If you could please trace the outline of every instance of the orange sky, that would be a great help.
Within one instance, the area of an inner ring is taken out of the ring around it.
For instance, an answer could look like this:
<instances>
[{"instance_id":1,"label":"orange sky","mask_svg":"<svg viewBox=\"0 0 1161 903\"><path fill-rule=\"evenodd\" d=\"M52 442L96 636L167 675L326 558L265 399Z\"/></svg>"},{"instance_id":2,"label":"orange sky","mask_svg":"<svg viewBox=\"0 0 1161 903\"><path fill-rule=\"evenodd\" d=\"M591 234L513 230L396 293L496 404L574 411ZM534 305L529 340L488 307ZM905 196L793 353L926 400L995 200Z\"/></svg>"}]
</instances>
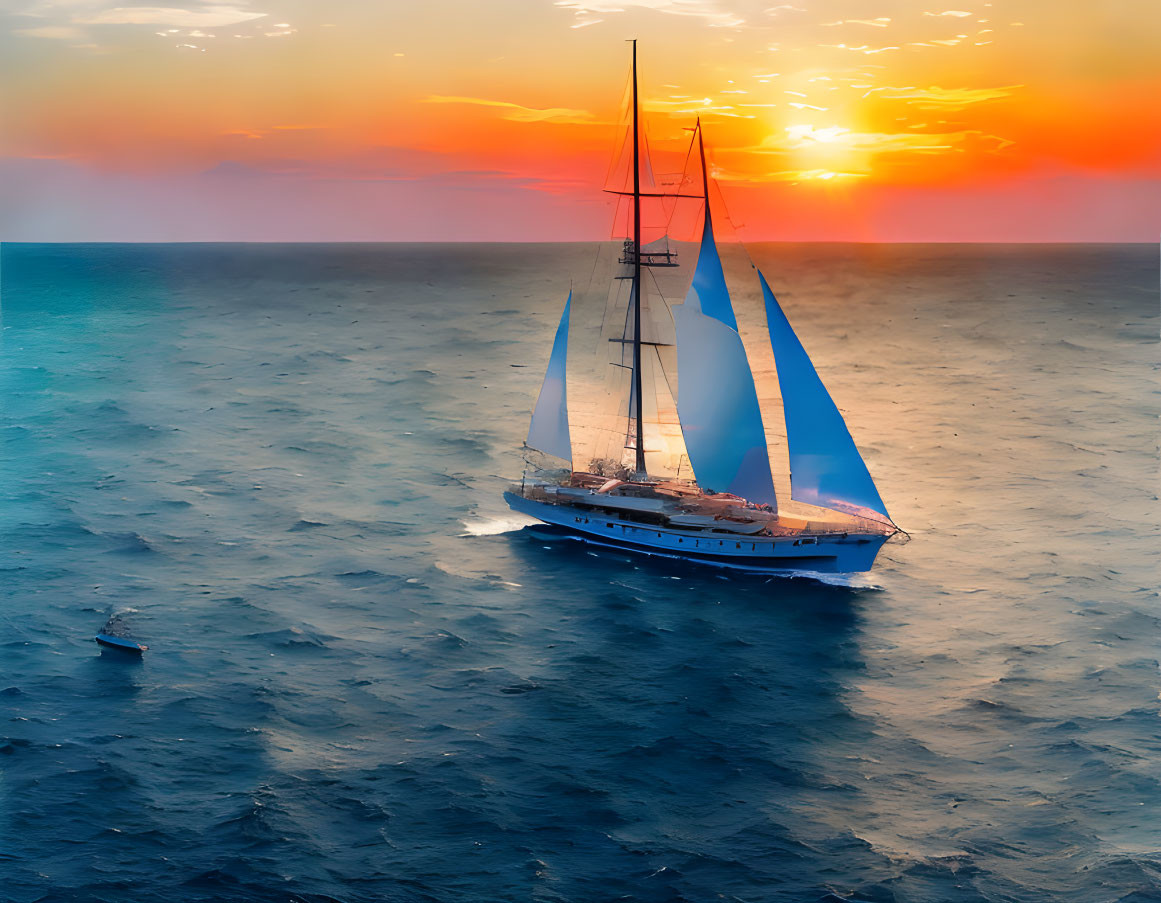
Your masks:
<instances>
[{"instance_id":1,"label":"orange sky","mask_svg":"<svg viewBox=\"0 0 1161 903\"><path fill-rule=\"evenodd\" d=\"M600 188L613 151L628 62L628 36L640 40L641 90L660 171L689 138L683 129L702 116L715 175L743 237L750 240L1156 241L1161 228L1161 5L1152 0L1075 4L1030 0L938 5L900 0L833 0L779 4L705 0L504 0L497 2L222 2L171 6L120 6L97 0L0 0L0 238L10 240L355 240L590 239L608 235L610 214Z\"/></svg>"}]
</instances>

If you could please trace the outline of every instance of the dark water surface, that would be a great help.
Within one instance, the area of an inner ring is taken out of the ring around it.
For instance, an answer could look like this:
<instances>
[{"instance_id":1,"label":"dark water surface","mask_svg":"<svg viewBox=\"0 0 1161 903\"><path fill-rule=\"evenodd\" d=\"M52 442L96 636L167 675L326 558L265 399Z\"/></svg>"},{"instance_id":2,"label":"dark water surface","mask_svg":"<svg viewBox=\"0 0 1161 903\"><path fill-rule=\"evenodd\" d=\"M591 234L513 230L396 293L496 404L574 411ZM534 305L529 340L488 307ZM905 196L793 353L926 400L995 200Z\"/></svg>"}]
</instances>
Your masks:
<instances>
[{"instance_id":1,"label":"dark water surface","mask_svg":"<svg viewBox=\"0 0 1161 903\"><path fill-rule=\"evenodd\" d=\"M0 899L7 901L816 901L828 893L864 901L1161 901L1161 743L1158 718L1157 259L1150 247L760 246L754 250L849 421L894 517L915 539L886 547L873 573L849 580L731 578L532 541L498 496L522 465L518 451L570 275L590 256L583 246L7 246L3 247L0 356ZM97 648L91 636L116 613L152 648L139 662Z\"/></svg>"}]
</instances>

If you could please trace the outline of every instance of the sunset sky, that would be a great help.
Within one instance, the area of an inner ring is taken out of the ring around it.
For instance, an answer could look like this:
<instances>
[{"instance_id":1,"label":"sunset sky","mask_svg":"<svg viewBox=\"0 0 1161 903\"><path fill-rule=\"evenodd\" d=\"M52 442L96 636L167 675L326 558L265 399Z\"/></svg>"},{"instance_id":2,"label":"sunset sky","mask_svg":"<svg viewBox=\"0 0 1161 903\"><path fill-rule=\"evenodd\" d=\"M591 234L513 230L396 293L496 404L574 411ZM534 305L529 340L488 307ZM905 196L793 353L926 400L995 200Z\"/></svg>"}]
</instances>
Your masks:
<instances>
[{"instance_id":1,"label":"sunset sky","mask_svg":"<svg viewBox=\"0 0 1161 903\"><path fill-rule=\"evenodd\" d=\"M173 2L180 6L114 5L127 0L0 0L0 240L570 240L608 237L611 211L601 190L613 151L633 36L640 41L641 92L660 171L689 138L685 128L702 117L714 173L742 237L751 240L964 241L1156 241L1161 231L1161 4L1154 0L997 0L936 5L912 0L764 0L448 0Z\"/></svg>"}]
</instances>

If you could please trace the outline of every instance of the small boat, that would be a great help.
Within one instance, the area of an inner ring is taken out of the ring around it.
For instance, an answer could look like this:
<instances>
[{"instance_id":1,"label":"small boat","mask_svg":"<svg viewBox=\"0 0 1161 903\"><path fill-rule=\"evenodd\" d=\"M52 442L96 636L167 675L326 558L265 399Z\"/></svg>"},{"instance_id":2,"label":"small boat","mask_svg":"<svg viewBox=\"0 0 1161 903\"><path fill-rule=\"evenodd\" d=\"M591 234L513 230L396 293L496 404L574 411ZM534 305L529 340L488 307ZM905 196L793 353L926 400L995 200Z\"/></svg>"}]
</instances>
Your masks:
<instances>
[{"instance_id":1,"label":"small boat","mask_svg":"<svg viewBox=\"0 0 1161 903\"><path fill-rule=\"evenodd\" d=\"M869 571L883 543L898 532L839 411L764 276L743 253L720 255L711 208L711 186L700 119L694 124L680 179L666 184L654 177L640 123L637 81L637 48L633 41L630 108L620 167L624 182L605 189L622 203L623 241L601 243L587 288L576 285L565 303L525 445L525 478L503 494L510 507L573 539L640 553L747 570ZM739 289L757 301L743 312L755 319L749 334L767 334L782 404L763 409L731 297ZM698 235L683 241L674 236L684 228L671 211L689 198L698 205L687 220ZM771 454L765 425L774 416L785 420L785 445ZM773 459L789 461L789 498L775 492ZM643 226L642 203L663 205ZM660 221L665 223L660 238L642 234ZM726 272L725 261L744 259L742 269ZM548 456L537 464L528 454Z\"/></svg>"},{"instance_id":2,"label":"small boat","mask_svg":"<svg viewBox=\"0 0 1161 903\"><path fill-rule=\"evenodd\" d=\"M140 655L149 648L147 646L125 638L99 633L94 638L97 643L105 647L115 649L132 654Z\"/></svg>"}]
</instances>

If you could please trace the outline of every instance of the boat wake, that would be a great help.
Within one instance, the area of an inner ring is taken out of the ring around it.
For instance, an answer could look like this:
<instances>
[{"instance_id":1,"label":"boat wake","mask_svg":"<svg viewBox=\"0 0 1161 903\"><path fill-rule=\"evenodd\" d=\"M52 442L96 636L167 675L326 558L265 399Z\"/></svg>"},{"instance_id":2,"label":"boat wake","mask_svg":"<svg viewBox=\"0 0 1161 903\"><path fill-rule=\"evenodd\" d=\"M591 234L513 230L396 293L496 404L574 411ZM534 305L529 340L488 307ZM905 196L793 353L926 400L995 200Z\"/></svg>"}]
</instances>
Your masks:
<instances>
[{"instance_id":1,"label":"boat wake","mask_svg":"<svg viewBox=\"0 0 1161 903\"><path fill-rule=\"evenodd\" d=\"M465 531L459 536L489 536L519 531L528 526L539 523L535 519L516 515L503 516L469 521L467 520L461 521Z\"/></svg>"},{"instance_id":2,"label":"boat wake","mask_svg":"<svg viewBox=\"0 0 1161 903\"><path fill-rule=\"evenodd\" d=\"M871 579L867 573L831 573L803 570L795 570L776 575L775 578L790 579L807 579L833 586L862 590L882 590L883 586Z\"/></svg>"}]
</instances>

